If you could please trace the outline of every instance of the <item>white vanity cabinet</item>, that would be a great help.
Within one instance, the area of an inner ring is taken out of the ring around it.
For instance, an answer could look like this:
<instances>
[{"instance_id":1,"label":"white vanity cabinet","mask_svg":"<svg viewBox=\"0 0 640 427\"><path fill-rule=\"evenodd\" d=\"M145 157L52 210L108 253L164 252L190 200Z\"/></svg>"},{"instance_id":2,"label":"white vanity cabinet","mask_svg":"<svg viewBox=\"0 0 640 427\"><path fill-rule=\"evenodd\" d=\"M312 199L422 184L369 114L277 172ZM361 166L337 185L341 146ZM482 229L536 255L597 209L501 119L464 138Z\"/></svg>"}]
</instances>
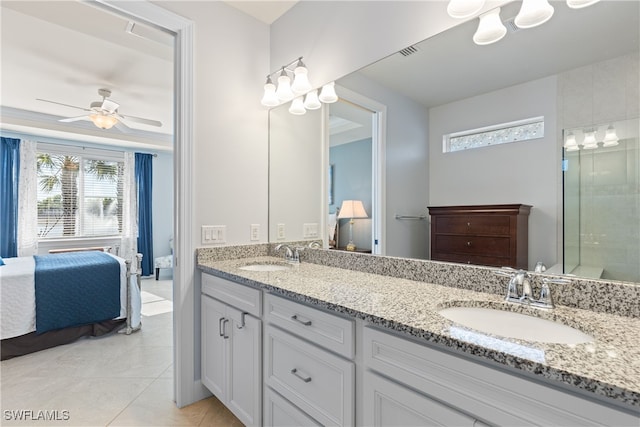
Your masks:
<instances>
[{"instance_id":1,"label":"white vanity cabinet","mask_svg":"<svg viewBox=\"0 0 640 427\"><path fill-rule=\"evenodd\" d=\"M261 291L216 277L203 273L202 316L202 383L246 425L262 425L262 321L258 318L260 311ZM249 308L254 305L253 301L258 301L257 310Z\"/></svg>"},{"instance_id":2,"label":"white vanity cabinet","mask_svg":"<svg viewBox=\"0 0 640 427\"><path fill-rule=\"evenodd\" d=\"M638 416L568 391L564 391L451 353L366 326L363 330L363 358L366 369L364 387L363 421L365 425L414 425L416 421L421 425L483 425L532 425L593 426L597 425L638 426Z\"/></svg>"},{"instance_id":3,"label":"white vanity cabinet","mask_svg":"<svg viewBox=\"0 0 640 427\"><path fill-rule=\"evenodd\" d=\"M265 383L265 425L281 426L286 425L330 425L349 426L355 424L355 364L351 359L354 353L354 322L350 320L271 295L266 294L265 299L265 345L264 379Z\"/></svg>"}]
</instances>

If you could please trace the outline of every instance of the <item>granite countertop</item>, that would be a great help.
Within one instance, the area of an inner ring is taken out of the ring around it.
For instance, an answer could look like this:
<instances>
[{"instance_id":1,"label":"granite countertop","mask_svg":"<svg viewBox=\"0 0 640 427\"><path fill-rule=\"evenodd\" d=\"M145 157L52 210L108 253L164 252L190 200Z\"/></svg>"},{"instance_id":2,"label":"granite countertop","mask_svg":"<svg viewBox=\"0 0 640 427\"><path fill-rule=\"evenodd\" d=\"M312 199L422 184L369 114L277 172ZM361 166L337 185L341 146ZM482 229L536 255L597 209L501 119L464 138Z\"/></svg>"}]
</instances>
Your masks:
<instances>
[{"instance_id":1,"label":"granite countertop","mask_svg":"<svg viewBox=\"0 0 640 427\"><path fill-rule=\"evenodd\" d=\"M526 372L588 391L613 400L637 410L640 406L640 319L560 306L550 310L541 310L504 302L502 296L440 285L349 270L304 262L283 271L248 271L238 268L250 264L270 263L283 264L282 259L268 256L220 261L209 260L200 262L198 266L202 271L255 287L302 302L364 320L372 324L496 362ZM447 320L438 313L440 309L455 306L469 306L495 308L526 313L557 321L580 330L595 338L592 342L572 345L530 342L478 333Z\"/></svg>"}]
</instances>

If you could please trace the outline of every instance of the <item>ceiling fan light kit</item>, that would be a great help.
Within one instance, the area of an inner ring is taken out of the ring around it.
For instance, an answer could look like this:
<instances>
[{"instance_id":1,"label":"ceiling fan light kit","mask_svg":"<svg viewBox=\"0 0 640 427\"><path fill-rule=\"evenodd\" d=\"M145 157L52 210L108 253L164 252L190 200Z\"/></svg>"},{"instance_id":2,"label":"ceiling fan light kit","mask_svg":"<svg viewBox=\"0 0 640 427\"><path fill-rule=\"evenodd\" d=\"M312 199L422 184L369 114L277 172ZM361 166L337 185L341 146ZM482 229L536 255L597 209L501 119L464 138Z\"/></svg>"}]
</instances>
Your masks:
<instances>
[{"instance_id":1,"label":"ceiling fan light kit","mask_svg":"<svg viewBox=\"0 0 640 427\"><path fill-rule=\"evenodd\" d=\"M37 100L82 110L89 113L81 116L64 118L57 121L66 123L89 119L95 126L101 129L110 129L115 126L118 129L124 132L129 132L129 127L126 122L133 122L158 127L163 126L160 121L120 114L117 110L121 105L112 100L108 99L111 95L111 90L102 88L98 90L98 94L102 97L102 101L97 101L90 103L90 108L85 108L44 99L37 98Z\"/></svg>"},{"instance_id":2,"label":"ceiling fan light kit","mask_svg":"<svg viewBox=\"0 0 640 427\"><path fill-rule=\"evenodd\" d=\"M516 16L514 22L515 26L521 29L527 29L536 27L545 23L553 17L554 7L546 0L522 0L522 4L520 10ZM473 37L473 41L479 45L486 45L494 43L500 40L506 35L507 31L499 16L500 12L500 7L484 12L479 17L479 21L478 28ZM462 19L470 17L474 15L481 10L484 5L484 1L474 0L450 0L447 9L448 14L453 18ZM567 6L572 9L578 9L590 6L601 0L567 0Z\"/></svg>"},{"instance_id":3,"label":"ceiling fan light kit","mask_svg":"<svg viewBox=\"0 0 640 427\"><path fill-rule=\"evenodd\" d=\"M292 103L289 109L290 114L301 115L305 114L307 110L314 110L320 108L322 103L329 103L336 102L338 99L334 86L334 81L323 86L320 94L318 97L318 89L313 87L309 80L307 68L302 61L303 57L300 57L275 71L267 75L263 96L261 100L261 104L267 107L274 107L287 102L291 101ZM277 83L277 88L273 81L271 76L278 74Z\"/></svg>"}]
</instances>

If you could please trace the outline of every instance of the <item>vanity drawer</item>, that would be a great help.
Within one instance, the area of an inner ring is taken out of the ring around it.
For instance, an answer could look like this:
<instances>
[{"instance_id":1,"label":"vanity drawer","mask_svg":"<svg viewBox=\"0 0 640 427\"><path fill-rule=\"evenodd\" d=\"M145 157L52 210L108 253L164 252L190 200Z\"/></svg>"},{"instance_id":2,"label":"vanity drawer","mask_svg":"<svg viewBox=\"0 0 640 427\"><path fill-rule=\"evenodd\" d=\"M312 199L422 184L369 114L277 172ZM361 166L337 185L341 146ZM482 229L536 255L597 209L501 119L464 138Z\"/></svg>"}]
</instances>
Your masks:
<instances>
[{"instance_id":1,"label":"vanity drawer","mask_svg":"<svg viewBox=\"0 0 640 427\"><path fill-rule=\"evenodd\" d=\"M489 235L497 235L508 236L510 233L511 221L509 216L493 215L462 215L444 216L434 217L435 223L435 229L436 233L472 235L478 234Z\"/></svg>"},{"instance_id":2,"label":"vanity drawer","mask_svg":"<svg viewBox=\"0 0 640 427\"><path fill-rule=\"evenodd\" d=\"M325 425L354 425L355 393L354 389L355 375L354 363L343 359L276 328L268 324L265 329L265 383L314 419Z\"/></svg>"},{"instance_id":3,"label":"vanity drawer","mask_svg":"<svg viewBox=\"0 0 640 427\"><path fill-rule=\"evenodd\" d=\"M266 294L264 306L265 320L303 338L337 353L350 359L354 358L354 331L355 325L353 321L306 306L293 301L278 297L271 294Z\"/></svg>"},{"instance_id":4,"label":"vanity drawer","mask_svg":"<svg viewBox=\"0 0 640 427\"><path fill-rule=\"evenodd\" d=\"M285 426L290 427L306 427L309 426L318 427L322 426L290 402L285 399L269 387L265 387L264 416L264 423L265 427L281 427Z\"/></svg>"},{"instance_id":5,"label":"vanity drawer","mask_svg":"<svg viewBox=\"0 0 640 427\"><path fill-rule=\"evenodd\" d=\"M202 273L202 293L206 294L242 311L253 315L256 317L261 317L262 301L262 291L257 289L215 276L206 273Z\"/></svg>"},{"instance_id":6,"label":"vanity drawer","mask_svg":"<svg viewBox=\"0 0 640 427\"><path fill-rule=\"evenodd\" d=\"M470 254L486 256L510 256L511 239L507 237L468 236L446 235L435 235L433 252L455 253Z\"/></svg>"}]
</instances>

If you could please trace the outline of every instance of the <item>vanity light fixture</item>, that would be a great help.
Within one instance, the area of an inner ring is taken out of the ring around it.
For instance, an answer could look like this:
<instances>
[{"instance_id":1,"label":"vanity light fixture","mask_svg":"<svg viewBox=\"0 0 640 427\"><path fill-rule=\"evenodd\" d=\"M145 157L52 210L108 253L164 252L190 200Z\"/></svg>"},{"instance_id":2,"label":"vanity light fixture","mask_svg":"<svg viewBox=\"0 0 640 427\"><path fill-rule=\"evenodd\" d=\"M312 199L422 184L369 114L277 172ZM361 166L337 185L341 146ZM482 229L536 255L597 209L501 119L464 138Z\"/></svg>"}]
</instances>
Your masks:
<instances>
[{"instance_id":1,"label":"vanity light fixture","mask_svg":"<svg viewBox=\"0 0 640 427\"><path fill-rule=\"evenodd\" d=\"M308 70L302 61L303 57L300 57L268 75L264 87L264 93L261 100L261 104L268 107L274 107L287 102L292 101L289 111L293 114L300 115L305 114L306 110L312 110L321 108L321 102L326 103L336 102L338 97L335 91L334 82L329 83L323 86L319 96L318 90L314 89L308 78ZM273 82L271 77L278 74L277 83L277 87Z\"/></svg>"},{"instance_id":2,"label":"vanity light fixture","mask_svg":"<svg viewBox=\"0 0 640 427\"><path fill-rule=\"evenodd\" d=\"M567 136L565 142L564 147L566 151L578 151L579 147L575 136L571 131Z\"/></svg>"},{"instance_id":3,"label":"vanity light fixture","mask_svg":"<svg viewBox=\"0 0 640 427\"><path fill-rule=\"evenodd\" d=\"M583 149L596 149L598 148L598 144L595 135L595 131L591 130L592 131L586 131L585 134L583 142Z\"/></svg>"},{"instance_id":4,"label":"vanity light fixture","mask_svg":"<svg viewBox=\"0 0 640 427\"><path fill-rule=\"evenodd\" d=\"M515 25L522 29L532 28L540 25L548 21L552 16L554 12L554 7L549 4L548 0L523 0L521 8L514 20Z\"/></svg>"},{"instance_id":5,"label":"vanity light fixture","mask_svg":"<svg viewBox=\"0 0 640 427\"><path fill-rule=\"evenodd\" d=\"M479 45L486 45L497 42L505 36L507 32L507 29L502 22L500 18L500 8L497 8L480 15L478 28L473 37L474 42Z\"/></svg>"},{"instance_id":6,"label":"vanity light fixture","mask_svg":"<svg viewBox=\"0 0 640 427\"><path fill-rule=\"evenodd\" d=\"M603 147L610 147L617 146L619 143L619 139L616 132L615 128L611 125L606 129L605 134L605 136L603 142Z\"/></svg>"}]
</instances>

